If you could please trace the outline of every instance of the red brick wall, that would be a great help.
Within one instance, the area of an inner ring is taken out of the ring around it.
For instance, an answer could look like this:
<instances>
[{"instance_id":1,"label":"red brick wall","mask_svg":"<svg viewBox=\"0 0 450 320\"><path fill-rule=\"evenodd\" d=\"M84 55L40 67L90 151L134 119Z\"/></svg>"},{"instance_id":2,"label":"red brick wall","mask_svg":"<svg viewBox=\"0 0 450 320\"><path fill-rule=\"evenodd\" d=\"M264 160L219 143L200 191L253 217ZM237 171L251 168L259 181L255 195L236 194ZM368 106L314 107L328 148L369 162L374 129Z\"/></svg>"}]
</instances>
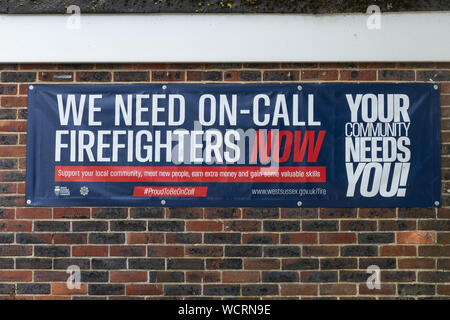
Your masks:
<instances>
[{"instance_id":1,"label":"red brick wall","mask_svg":"<svg viewBox=\"0 0 450 320\"><path fill-rule=\"evenodd\" d=\"M450 146L450 63L334 63L274 64L167 64L0 65L0 297L7 299L24 299L137 298L146 299L204 297L217 298L232 297L308 299L315 298L445 298L450 298L450 208ZM193 82L289 82L354 81L420 82L432 80L441 83L443 208L387 209L337 209L197 208L24 208L27 100L27 85L31 83ZM366 286L366 267L374 264L381 267L381 290L369 290ZM70 265L78 265L81 269L82 287L78 290L68 290L65 283L68 276L65 269Z\"/></svg>"}]
</instances>

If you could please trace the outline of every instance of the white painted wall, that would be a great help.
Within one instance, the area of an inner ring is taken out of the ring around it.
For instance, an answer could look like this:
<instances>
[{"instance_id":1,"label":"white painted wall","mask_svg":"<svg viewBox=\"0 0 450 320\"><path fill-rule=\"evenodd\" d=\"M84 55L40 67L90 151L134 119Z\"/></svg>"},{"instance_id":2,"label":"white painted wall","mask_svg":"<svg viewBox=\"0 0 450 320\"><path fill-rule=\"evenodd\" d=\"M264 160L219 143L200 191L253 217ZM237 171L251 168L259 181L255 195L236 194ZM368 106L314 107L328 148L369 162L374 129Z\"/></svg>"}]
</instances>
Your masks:
<instances>
[{"instance_id":1,"label":"white painted wall","mask_svg":"<svg viewBox=\"0 0 450 320\"><path fill-rule=\"evenodd\" d=\"M341 15L313 15L272 14L258 15L224 14L194 14L82 15L80 29L67 28L68 15L0 15L0 62L195 62L313 62L330 61L340 62L351 61L450 61L450 12L432 12L428 13L411 13L381 14L381 30L369 30L366 25L368 15L361 14Z\"/></svg>"}]
</instances>

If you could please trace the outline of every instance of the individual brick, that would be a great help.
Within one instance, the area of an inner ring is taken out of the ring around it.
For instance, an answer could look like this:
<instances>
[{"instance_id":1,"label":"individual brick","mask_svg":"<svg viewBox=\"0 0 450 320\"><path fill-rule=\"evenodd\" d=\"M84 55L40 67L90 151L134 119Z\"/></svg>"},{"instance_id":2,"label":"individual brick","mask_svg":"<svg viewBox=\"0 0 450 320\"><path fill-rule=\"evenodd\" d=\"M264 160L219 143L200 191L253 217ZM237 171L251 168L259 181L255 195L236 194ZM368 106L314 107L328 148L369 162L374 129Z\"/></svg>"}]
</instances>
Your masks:
<instances>
[{"instance_id":1,"label":"individual brick","mask_svg":"<svg viewBox=\"0 0 450 320\"><path fill-rule=\"evenodd\" d=\"M199 219L203 218L203 209L201 208L188 208L180 207L178 208L168 208L167 210L168 214L168 218L173 219Z\"/></svg>"},{"instance_id":2,"label":"individual brick","mask_svg":"<svg viewBox=\"0 0 450 320\"><path fill-rule=\"evenodd\" d=\"M4 295L8 295L12 293L15 289L15 284L0 284L0 294Z\"/></svg>"},{"instance_id":3,"label":"individual brick","mask_svg":"<svg viewBox=\"0 0 450 320\"><path fill-rule=\"evenodd\" d=\"M330 220L322 221L317 220L313 221L302 221L302 230L305 231L314 231L318 232L327 231L338 231L339 226L338 225L338 221L328 221Z\"/></svg>"},{"instance_id":4,"label":"individual brick","mask_svg":"<svg viewBox=\"0 0 450 320\"><path fill-rule=\"evenodd\" d=\"M436 210L433 208L399 208L398 211L398 218L411 219L418 219L435 218L436 216Z\"/></svg>"},{"instance_id":5,"label":"individual brick","mask_svg":"<svg viewBox=\"0 0 450 320\"><path fill-rule=\"evenodd\" d=\"M159 243L163 243L164 241L164 234L162 233L127 233L127 244L138 244Z\"/></svg>"},{"instance_id":6,"label":"individual brick","mask_svg":"<svg viewBox=\"0 0 450 320\"><path fill-rule=\"evenodd\" d=\"M205 233L204 236L204 243L207 244L240 244L241 242L241 234L239 233Z\"/></svg>"},{"instance_id":7,"label":"individual brick","mask_svg":"<svg viewBox=\"0 0 450 320\"><path fill-rule=\"evenodd\" d=\"M412 282L416 281L416 275L415 271L382 271L381 274L381 281L384 282Z\"/></svg>"},{"instance_id":8,"label":"individual brick","mask_svg":"<svg viewBox=\"0 0 450 320\"><path fill-rule=\"evenodd\" d=\"M85 284L81 284L79 289L77 288L68 288L66 283L52 283L51 286L51 294L54 295L70 295L83 295L87 294L87 285Z\"/></svg>"},{"instance_id":9,"label":"individual brick","mask_svg":"<svg viewBox=\"0 0 450 320\"><path fill-rule=\"evenodd\" d=\"M164 218L164 208L146 207L136 207L130 209L130 214L131 218L142 219L155 219Z\"/></svg>"},{"instance_id":10,"label":"individual brick","mask_svg":"<svg viewBox=\"0 0 450 320\"><path fill-rule=\"evenodd\" d=\"M416 221L412 220L380 220L379 223L379 230L382 231L401 231L416 230Z\"/></svg>"},{"instance_id":11,"label":"individual brick","mask_svg":"<svg viewBox=\"0 0 450 320\"><path fill-rule=\"evenodd\" d=\"M206 259L206 269L221 270L229 270L242 269L243 263L242 264L242 259Z\"/></svg>"},{"instance_id":12,"label":"individual brick","mask_svg":"<svg viewBox=\"0 0 450 320\"><path fill-rule=\"evenodd\" d=\"M14 234L12 233L0 233L0 243L4 244L9 243L13 243L14 241Z\"/></svg>"},{"instance_id":13,"label":"individual brick","mask_svg":"<svg viewBox=\"0 0 450 320\"><path fill-rule=\"evenodd\" d=\"M358 243L363 244L376 244L381 243L379 244L394 243L395 241L395 234L393 233L383 233L379 232L377 233L359 233L358 236Z\"/></svg>"},{"instance_id":14,"label":"individual brick","mask_svg":"<svg viewBox=\"0 0 450 320\"><path fill-rule=\"evenodd\" d=\"M26 108L27 106L27 97L19 96L2 96L0 100L0 103L1 107L10 108Z\"/></svg>"},{"instance_id":15,"label":"individual brick","mask_svg":"<svg viewBox=\"0 0 450 320\"><path fill-rule=\"evenodd\" d=\"M224 81L261 81L262 77L260 71L256 71L244 70L242 71L231 71L225 72L224 77Z\"/></svg>"},{"instance_id":16,"label":"individual brick","mask_svg":"<svg viewBox=\"0 0 450 320\"><path fill-rule=\"evenodd\" d=\"M125 293L125 286L122 284L88 284L88 294L91 295L109 295L107 296L114 295L121 295Z\"/></svg>"},{"instance_id":17,"label":"individual brick","mask_svg":"<svg viewBox=\"0 0 450 320\"><path fill-rule=\"evenodd\" d=\"M301 282L312 282L316 283L333 282L337 282L338 280L338 273L335 271L302 271L300 276Z\"/></svg>"},{"instance_id":18,"label":"individual brick","mask_svg":"<svg viewBox=\"0 0 450 320\"><path fill-rule=\"evenodd\" d=\"M223 227L223 223L220 221L187 221L186 224L186 231L210 231L208 232L217 231L222 231Z\"/></svg>"},{"instance_id":19,"label":"individual brick","mask_svg":"<svg viewBox=\"0 0 450 320\"><path fill-rule=\"evenodd\" d=\"M219 71L187 71L187 81L222 81L223 77L223 73Z\"/></svg>"},{"instance_id":20,"label":"individual brick","mask_svg":"<svg viewBox=\"0 0 450 320\"><path fill-rule=\"evenodd\" d=\"M109 72L100 71L90 72L85 71L83 72L77 72L76 75L76 81L79 82L110 82L112 79L111 73Z\"/></svg>"},{"instance_id":21,"label":"individual brick","mask_svg":"<svg viewBox=\"0 0 450 320\"><path fill-rule=\"evenodd\" d=\"M357 291L357 288L355 284L320 284L319 289L320 295L325 295L323 296L330 295L355 295Z\"/></svg>"},{"instance_id":22,"label":"individual brick","mask_svg":"<svg viewBox=\"0 0 450 320\"><path fill-rule=\"evenodd\" d=\"M163 245L159 246L159 245L155 246L151 245L152 246L148 246L147 253L148 257L180 257L184 256L184 247L182 246L171 246L173 245L167 246Z\"/></svg>"},{"instance_id":23,"label":"individual brick","mask_svg":"<svg viewBox=\"0 0 450 320\"><path fill-rule=\"evenodd\" d=\"M226 246L225 249L225 256L228 257L261 257L262 255L262 247L258 246Z\"/></svg>"},{"instance_id":24,"label":"individual brick","mask_svg":"<svg viewBox=\"0 0 450 320\"><path fill-rule=\"evenodd\" d=\"M132 259L128 259L128 268L131 269L156 270L163 270L165 267L165 259L134 258Z\"/></svg>"},{"instance_id":25,"label":"individual brick","mask_svg":"<svg viewBox=\"0 0 450 320\"><path fill-rule=\"evenodd\" d=\"M90 269L90 261L89 259L77 258L56 258L58 259L53 259L54 263L54 269L66 269L70 266L72 265L76 265L80 267L80 269Z\"/></svg>"},{"instance_id":26,"label":"individual brick","mask_svg":"<svg viewBox=\"0 0 450 320\"><path fill-rule=\"evenodd\" d=\"M16 211L16 218L19 219L31 219L35 220L44 219L51 219L52 217L52 209L50 208L17 208Z\"/></svg>"},{"instance_id":27,"label":"individual brick","mask_svg":"<svg viewBox=\"0 0 450 320\"><path fill-rule=\"evenodd\" d=\"M370 275L371 274L366 273L366 271L350 270L340 270L339 273L339 281L342 282L366 282Z\"/></svg>"},{"instance_id":28,"label":"individual brick","mask_svg":"<svg viewBox=\"0 0 450 320\"><path fill-rule=\"evenodd\" d=\"M17 258L16 261L16 269L52 269L52 259L42 258Z\"/></svg>"},{"instance_id":29,"label":"individual brick","mask_svg":"<svg viewBox=\"0 0 450 320\"><path fill-rule=\"evenodd\" d=\"M263 74L263 80L266 81L298 81L300 77L298 71L292 70L280 70L278 71L265 71Z\"/></svg>"},{"instance_id":30,"label":"individual brick","mask_svg":"<svg viewBox=\"0 0 450 320\"><path fill-rule=\"evenodd\" d=\"M359 261L359 268L362 269L366 269L371 266L374 265L378 266L381 269L396 269L396 264L397 266L396 259L394 258L360 258Z\"/></svg>"},{"instance_id":31,"label":"individual brick","mask_svg":"<svg viewBox=\"0 0 450 320\"><path fill-rule=\"evenodd\" d=\"M25 271L10 270L6 271L0 271L0 281L5 282L30 282L32 279L32 271Z\"/></svg>"},{"instance_id":32,"label":"individual brick","mask_svg":"<svg viewBox=\"0 0 450 320\"><path fill-rule=\"evenodd\" d=\"M88 240L90 244L123 244L125 241L125 234L123 233L90 233L88 237Z\"/></svg>"},{"instance_id":33,"label":"individual brick","mask_svg":"<svg viewBox=\"0 0 450 320\"><path fill-rule=\"evenodd\" d=\"M17 93L17 85L15 84L0 84L0 95L16 95Z\"/></svg>"},{"instance_id":34,"label":"individual brick","mask_svg":"<svg viewBox=\"0 0 450 320\"><path fill-rule=\"evenodd\" d=\"M359 217L362 218L385 219L392 218L396 218L396 210L393 208L362 208L360 209L359 210Z\"/></svg>"},{"instance_id":35,"label":"individual brick","mask_svg":"<svg viewBox=\"0 0 450 320\"><path fill-rule=\"evenodd\" d=\"M73 82L74 79L73 72L50 72L44 71L46 72L39 72L39 76L38 76L40 81L49 82Z\"/></svg>"},{"instance_id":36,"label":"individual brick","mask_svg":"<svg viewBox=\"0 0 450 320\"><path fill-rule=\"evenodd\" d=\"M205 263L203 259L192 259L184 258L180 259L174 258L172 258L167 260L167 269L170 270L204 270L205 267Z\"/></svg>"},{"instance_id":37,"label":"individual brick","mask_svg":"<svg viewBox=\"0 0 450 320\"><path fill-rule=\"evenodd\" d=\"M378 78L379 80L388 81L414 81L415 79L415 74L414 70L398 70L392 69L390 70L382 70L378 71Z\"/></svg>"},{"instance_id":38,"label":"individual brick","mask_svg":"<svg viewBox=\"0 0 450 320\"><path fill-rule=\"evenodd\" d=\"M341 70L340 73L340 80L343 81L375 81L377 77L376 71L374 70Z\"/></svg>"},{"instance_id":39,"label":"individual brick","mask_svg":"<svg viewBox=\"0 0 450 320\"><path fill-rule=\"evenodd\" d=\"M418 280L419 282L432 283L446 282L450 282L450 272L444 271L422 271L418 273Z\"/></svg>"},{"instance_id":40,"label":"individual brick","mask_svg":"<svg viewBox=\"0 0 450 320\"><path fill-rule=\"evenodd\" d=\"M128 284L130 285L126 285L126 295L143 295L147 296L158 295L162 295L163 293L163 286L159 285L147 284Z\"/></svg>"},{"instance_id":41,"label":"individual brick","mask_svg":"<svg viewBox=\"0 0 450 320\"><path fill-rule=\"evenodd\" d=\"M14 159L0 159L0 169L16 169L17 167L17 161ZM19 215L18 218L21 218Z\"/></svg>"},{"instance_id":42,"label":"individual brick","mask_svg":"<svg viewBox=\"0 0 450 320\"><path fill-rule=\"evenodd\" d=\"M419 230L439 231L446 231L450 230L450 219L448 220L427 220L419 221Z\"/></svg>"},{"instance_id":43,"label":"individual brick","mask_svg":"<svg viewBox=\"0 0 450 320\"><path fill-rule=\"evenodd\" d=\"M114 72L114 81L121 82L139 82L146 81L146 82L150 81L150 77L149 72L143 71L121 71L119 72Z\"/></svg>"},{"instance_id":44,"label":"individual brick","mask_svg":"<svg viewBox=\"0 0 450 320\"><path fill-rule=\"evenodd\" d=\"M24 232L31 231L32 227L32 223L30 221L10 220L5 220L1 222L0 223L0 232Z\"/></svg>"},{"instance_id":45,"label":"individual brick","mask_svg":"<svg viewBox=\"0 0 450 320\"><path fill-rule=\"evenodd\" d=\"M186 274L186 282L190 282L209 283L215 283L220 282L221 277L220 276L220 272L216 271L187 271Z\"/></svg>"},{"instance_id":46,"label":"individual brick","mask_svg":"<svg viewBox=\"0 0 450 320\"><path fill-rule=\"evenodd\" d=\"M34 231L43 232L52 232L56 231L65 232L70 231L70 224L69 222L57 221L36 221L34 224Z\"/></svg>"},{"instance_id":47,"label":"individual brick","mask_svg":"<svg viewBox=\"0 0 450 320\"><path fill-rule=\"evenodd\" d=\"M34 72L2 72L1 75L1 81L4 82L32 82L36 81L36 73Z\"/></svg>"},{"instance_id":48,"label":"individual brick","mask_svg":"<svg viewBox=\"0 0 450 320\"><path fill-rule=\"evenodd\" d=\"M302 255L306 257L310 257L314 256L321 257L338 256L339 254L339 247L337 246L304 246L302 249Z\"/></svg>"},{"instance_id":49,"label":"individual brick","mask_svg":"<svg viewBox=\"0 0 450 320\"><path fill-rule=\"evenodd\" d=\"M178 81L184 81L185 79L185 72L181 71L153 71L151 75L153 81L171 82Z\"/></svg>"},{"instance_id":50,"label":"individual brick","mask_svg":"<svg viewBox=\"0 0 450 320\"><path fill-rule=\"evenodd\" d=\"M184 272L172 271L151 271L149 274L149 282L161 283L180 282L184 282L185 280Z\"/></svg>"},{"instance_id":51,"label":"individual brick","mask_svg":"<svg viewBox=\"0 0 450 320\"><path fill-rule=\"evenodd\" d=\"M72 227L73 231L77 232L102 231L107 231L108 229L108 223L103 221L73 221L72 223Z\"/></svg>"},{"instance_id":52,"label":"individual brick","mask_svg":"<svg viewBox=\"0 0 450 320\"><path fill-rule=\"evenodd\" d=\"M376 256L378 253L378 248L375 246L362 246L355 245L353 246L343 246L341 249L341 255L344 256L361 256L359 257L368 256Z\"/></svg>"},{"instance_id":53,"label":"individual brick","mask_svg":"<svg viewBox=\"0 0 450 320\"><path fill-rule=\"evenodd\" d=\"M5 269L14 269L14 260L11 258L0 258L0 270Z\"/></svg>"},{"instance_id":54,"label":"individual brick","mask_svg":"<svg viewBox=\"0 0 450 320\"><path fill-rule=\"evenodd\" d=\"M128 210L125 208L93 208L92 211L92 217L96 219L126 219L128 216Z\"/></svg>"},{"instance_id":55,"label":"individual brick","mask_svg":"<svg viewBox=\"0 0 450 320\"><path fill-rule=\"evenodd\" d=\"M146 256L147 250L148 249L144 246L137 246L124 245L120 246L111 246L110 249L110 256L116 256L133 257Z\"/></svg>"},{"instance_id":56,"label":"individual brick","mask_svg":"<svg viewBox=\"0 0 450 320\"><path fill-rule=\"evenodd\" d=\"M377 227L377 221L354 220L353 220L342 220L340 224L341 231L376 231Z\"/></svg>"},{"instance_id":57,"label":"individual brick","mask_svg":"<svg viewBox=\"0 0 450 320\"><path fill-rule=\"evenodd\" d=\"M398 259L398 265L399 269L434 269L436 265L435 261L434 259L426 258L400 258L402 259Z\"/></svg>"},{"instance_id":58,"label":"individual brick","mask_svg":"<svg viewBox=\"0 0 450 320\"><path fill-rule=\"evenodd\" d=\"M50 294L51 290L51 288L49 284L36 283L28 284L23 284L19 283L18 285L17 283L17 294Z\"/></svg>"},{"instance_id":59,"label":"individual brick","mask_svg":"<svg viewBox=\"0 0 450 320\"><path fill-rule=\"evenodd\" d=\"M264 257L297 257L301 255L300 247L296 246L267 246L265 247L264 248Z\"/></svg>"},{"instance_id":60,"label":"individual brick","mask_svg":"<svg viewBox=\"0 0 450 320\"><path fill-rule=\"evenodd\" d=\"M245 244L275 244L279 243L279 234L275 233L247 233L242 235L242 243Z\"/></svg>"},{"instance_id":61,"label":"individual brick","mask_svg":"<svg viewBox=\"0 0 450 320\"><path fill-rule=\"evenodd\" d=\"M82 283L95 282L108 282L109 278L108 272L104 271L81 271L81 281Z\"/></svg>"},{"instance_id":62,"label":"individual brick","mask_svg":"<svg viewBox=\"0 0 450 320\"><path fill-rule=\"evenodd\" d=\"M248 283L259 282L261 281L260 272L258 271L224 271L222 274L222 281L225 283Z\"/></svg>"},{"instance_id":63,"label":"individual brick","mask_svg":"<svg viewBox=\"0 0 450 320\"><path fill-rule=\"evenodd\" d=\"M435 293L435 287L434 285L422 284L399 284L397 290L398 295L402 296L407 295L417 296L420 295L434 295Z\"/></svg>"},{"instance_id":64,"label":"individual brick","mask_svg":"<svg viewBox=\"0 0 450 320\"><path fill-rule=\"evenodd\" d=\"M59 282L57 281L64 282L65 285L68 278L68 274L64 271L44 270L37 270L33 272L33 281L36 282Z\"/></svg>"},{"instance_id":65,"label":"individual brick","mask_svg":"<svg viewBox=\"0 0 450 320\"><path fill-rule=\"evenodd\" d=\"M301 75L301 79L304 81L315 81L313 80L320 81L327 81L338 80L339 75L337 70L326 70L312 69L310 70L302 70Z\"/></svg>"},{"instance_id":66,"label":"individual brick","mask_svg":"<svg viewBox=\"0 0 450 320\"><path fill-rule=\"evenodd\" d=\"M128 221L120 220L118 221L111 221L110 223L111 231L145 231L147 228L147 222L145 221Z\"/></svg>"},{"instance_id":67,"label":"individual brick","mask_svg":"<svg viewBox=\"0 0 450 320\"><path fill-rule=\"evenodd\" d=\"M319 209L315 208L281 208L281 218L290 219L310 219L317 218Z\"/></svg>"},{"instance_id":68,"label":"individual brick","mask_svg":"<svg viewBox=\"0 0 450 320\"><path fill-rule=\"evenodd\" d=\"M278 218L279 216L279 209L277 208L244 208L243 211L243 217L247 219L263 219Z\"/></svg>"},{"instance_id":69,"label":"individual brick","mask_svg":"<svg viewBox=\"0 0 450 320\"><path fill-rule=\"evenodd\" d=\"M244 260L244 269L251 270L265 270L280 269L280 260L276 259L271 259L263 258L265 259L256 258L258 259L250 258Z\"/></svg>"},{"instance_id":70,"label":"individual brick","mask_svg":"<svg viewBox=\"0 0 450 320\"><path fill-rule=\"evenodd\" d=\"M272 221L267 220L263 222L263 230L267 232L291 232L300 231L300 221L280 221L282 220Z\"/></svg>"},{"instance_id":71,"label":"individual brick","mask_svg":"<svg viewBox=\"0 0 450 320\"><path fill-rule=\"evenodd\" d=\"M417 80L420 81L450 81L450 71L446 70L425 70L423 71L417 71Z\"/></svg>"},{"instance_id":72,"label":"individual brick","mask_svg":"<svg viewBox=\"0 0 450 320\"><path fill-rule=\"evenodd\" d=\"M330 233L326 232L328 233L319 233L319 243L322 244L346 244L356 243L356 235L355 233L345 232L334 232Z\"/></svg>"},{"instance_id":73,"label":"individual brick","mask_svg":"<svg viewBox=\"0 0 450 320\"><path fill-rule=\"evenodd\" d=\"M249 220L231 220L233 221L228 221L224 223L224 230L228 231L247 232L256 231L260 231L261 229L261 222L257 221Z\"/></svg>"},{"instance_id":74,"label":"individual brick","mask_svg":"<svg viewBox=\"0 0 450 320\"><path fill-rule=\"evenodd\" d=\"M253 296L257 297L264 296L274 296L278 295L279 291L278 285L272 285L268 284L264 285L260 285L254 284L256 285L242 285L242 295L245 296Z\"/></svg>"},{"instance_id":75,"label":"individual brick","mask_svg":"<svg viewBox=\"0 0 450 320\"><path fill-rule=\"evenodd\" d=\"M277 283L286 282L298 282L299 280L299 276L298 272L277 271L263 271L262 274L262 282L273 282Z\"/></svg>"},{"instance_id":76,"label":"individual brick","mask_svg":"<svg viewBox=\"0 0 450 320\"><path fill-rule=\"evenodd\" d=\"M147 272L145 271L111 271L110 274L110 282L115 283L128 282L126 283L139 282L147 282Z\"/></svg>"},{"instance_id":77,"label":"individual brick","mask_svg":"<svg viewBox=\"0 0 450 320\"><path fill-rule=\"evenodd\" d=\"M317 233L290 233L286 234L281 234L281 243L286 244L316 244L318 241L318 237Z\"/></svg>"},{"instance_id":78,"label":"individual brick","mask_svg":"<svg viewBox=\"0 0 450 320\"><path fill-rule=\"evenodd\" d=\"M37 257L69 257L70 255L70 247L68 246L35 246L34 249L34 255Z\"/></svg>"},{"instance_id":79,"label":"individual brick","mask_svg":"<svg viewBox=\"0 0 450 320\"><path fill-rule=\"evenodd\" d=\"M95 258L93 259L92 260L92 269L97 270L110 270L125 269L126 267L126 259L118 258Z\"/></svg>"},{"instance_id":80,"label":"individual brick","mask_svg":"<svg viewBox=\"0 0 450 320\"><path fill-rule=\"evenodd\" d=\"M168 233L166 236L166 241L169 245L171 243L178 244L190 244L201 243L202 239L202 235L198 233Z\"/></svg>"},{"instance_id":81,"label":"individual brick","mask_svg":"<svg viewBox=\"0 0 450 320\"><path fill-rule=\"evenodd\" d=\"M72 256L77 257L81 257L100 256L107 256L108 254L108 247L106 246L95 246L90 245L86 246L73 246L72 249Z\"/></svg>"},{"instance_id":82,"label":"individual brick","mask_svg":"<svg viewBox=\"0 0 450 320\"><path fill-rule=\"evenodd\" d=\"M356 218L357 209L353 208L321 208L320 211L320 218L325 219L332 219L351 218Z\"/></svg>"},{"instance_id":83,"label":"individual brick","mask_svg":"<svg viewBox=\"0 0 450 320\"><path fill-rule=\"evenodd\" d=\"M203 290L204 295L209 296L239 296L240 294L240 285L205 285Z\"/></svg>"},{"instance_id":84,"label":"individual brick","mask_svg":"<svg viewBox=\"0 0 450 320\"><path fill-rule=\"evenodd\" d=\"M240 218L241 214L241 213L240 209L236 208L205 208L205 212L204 213L205 219L229 219Z\"/></svg>"},{"instance_id":85,"label":"individual brick","mask_svg":"<svg viewBox=\"0 0 450 320\"><path fill-rule=\"evenodd\" d=\"M387 245L385 246L381 246L380 249L380 255L383 256L397 256L395 257L402 256L415 256L417 255L417 251L415 246L397 245Z\"/></svg>"},{"instance_id":86,"label":"individual brick","mask_svg":"<svg viewBox=\"0 0 450 320\"><path fill-rule=\"evenodd\" d=\"M285 270L312 270L319 269L319 259L309 258L297 258L295 259L283 259L282 262L282 269Z\"/></svg>"},{"instance_id":87,"label":"individual brick","mask_svg":"<svg viewBox=\"0 0 450 320\"><path fill-rule=\"evenodd\" d=\"M162 231L171 232L184 231L185 226L185 222L183 221L167 221L161 220L163 221L149 221L148 224L148 230L151 231Z\"/></svg>"},{"instance_id":88,"label":"individual brick","mask_svg":"<svg viewBox=\"0 0 450 320\"><path fill-rule=\"evenodd\" d=\"M190 246L185 248L185 255L187 256L208 257L219 257L223 256L223 247L219 246Z\"/></svg>"},{"instance_id":89,"label":"individual brick","mask_svg":"<svg viewBox=\"0 0 450 320\"><path fill-rule=\"evenodd\" d=\"M375 295L373 294L380 295L389 295L393 296L396 295L396 285L394 284L386 284L382 283L380 289L375 288L373 289L369 289L367 285L368 284L360 284L359 287L359 294L364 295Z\"/></svg>"},{"instance_id":90,"label":"individual brick","mask_svg":"<svg viewBox=\"0 0 450 320\"><path fill-rule=\"evenodd\" d=\"M435 243L435 234L430 232L398 232L397 235L397 243L404 244L430 244Z\"/></svg>"},{"instance_id":91,"label":"individual brick","mask_svg":"<svg viewBox=\"0 0 450 320\"><path fill-rule=\"evenodd\" d=\"M281 295L284 296L314 296L318 295L318 286L314 284L281 284Z\"/></svg>"},{"instance_id":92,"label":"individual brick","mask_svg":"<svg viewBox=\"0 0 450 320\"><path fill-rule=\"evenodd\" d=\"M191 296L200 295L201 293L201 286L199 285L165 285L164 288L164 295L169 296Z\"/></svg>"},{"instance_id":93,"label":"individual brick","mask_svg":"<svg viewBox=\"0 0 450 320\"><path fill-rule=\"evenodd\" d=\"M358 263L356 258L323 258L325 259L320 259L320 269L323 270L329 270L348 269L356 269Z\"/></svg>"}]
</instances>

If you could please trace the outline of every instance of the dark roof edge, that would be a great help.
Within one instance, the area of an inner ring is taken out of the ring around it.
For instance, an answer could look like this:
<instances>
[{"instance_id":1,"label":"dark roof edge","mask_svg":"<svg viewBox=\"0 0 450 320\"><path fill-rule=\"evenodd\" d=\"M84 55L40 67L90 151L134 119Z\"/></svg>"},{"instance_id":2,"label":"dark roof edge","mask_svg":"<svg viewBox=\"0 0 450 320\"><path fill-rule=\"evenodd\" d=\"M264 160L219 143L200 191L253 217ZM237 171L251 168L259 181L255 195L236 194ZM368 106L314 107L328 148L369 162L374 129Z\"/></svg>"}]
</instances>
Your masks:
<instances>
[{"instance_id":1,"label":"dark roof edge","mask_svg":"<svg viewBox=\"0 0 450 320\"><path fill-rule=\"evenodd\" d=\"M19 14L62 14L67 13L67 8L71 5L77 5L83 13L291 13L314 14L361 13L366 13L369 5L378 5L383 12L428 11L450 11L450 1L446 0L338 0L334 1L318 0L223 0L219 1L187 0L0 0L0 13Z\"/></svg>"}]
</instances>

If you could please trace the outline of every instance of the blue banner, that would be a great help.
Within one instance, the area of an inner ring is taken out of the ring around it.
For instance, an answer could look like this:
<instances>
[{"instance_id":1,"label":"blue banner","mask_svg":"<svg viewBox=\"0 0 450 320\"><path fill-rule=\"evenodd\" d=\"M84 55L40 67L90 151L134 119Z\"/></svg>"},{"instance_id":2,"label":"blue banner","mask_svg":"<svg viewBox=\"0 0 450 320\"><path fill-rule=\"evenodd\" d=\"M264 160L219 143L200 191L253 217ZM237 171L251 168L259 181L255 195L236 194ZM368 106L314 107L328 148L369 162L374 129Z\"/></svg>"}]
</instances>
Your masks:
<instances>
[{"instance_id":1,"label":"blue banner","mask_svg":"<svg viewBox=\"0 0 450 320\"><path fill-rule=\"evenodd\" d=\"M29 85L28 98L26 204L30 206L183 206L206 207L431 207L440 205L440 91L438 85L421 83L407 84L380 83L374 84L155 84L111 85Z\"/></svg>"}]
</instances>

